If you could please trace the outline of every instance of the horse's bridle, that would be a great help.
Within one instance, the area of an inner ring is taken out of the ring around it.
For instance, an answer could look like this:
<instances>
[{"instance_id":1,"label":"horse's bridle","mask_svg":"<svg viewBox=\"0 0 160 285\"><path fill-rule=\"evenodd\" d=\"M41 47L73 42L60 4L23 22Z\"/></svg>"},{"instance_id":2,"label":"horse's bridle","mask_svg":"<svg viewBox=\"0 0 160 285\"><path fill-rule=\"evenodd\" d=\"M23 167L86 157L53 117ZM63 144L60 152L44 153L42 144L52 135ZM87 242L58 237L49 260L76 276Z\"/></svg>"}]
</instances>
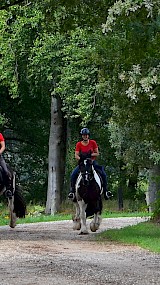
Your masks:
<instances>
[{"instance_id":1,"label":"horse's bridle","mask_svg":"<svg viewBox=\"0 0 160 285\"><path fill-rule=\"evenodd\" d=\"M80 173L81 171L83 185L88 186L90 181L93 179L93 172L92 167L93 163L91 159L89 158L85 159L84 159L82 163L81 161L79 168L80 166Z\"/></svg>"}]
</instances>

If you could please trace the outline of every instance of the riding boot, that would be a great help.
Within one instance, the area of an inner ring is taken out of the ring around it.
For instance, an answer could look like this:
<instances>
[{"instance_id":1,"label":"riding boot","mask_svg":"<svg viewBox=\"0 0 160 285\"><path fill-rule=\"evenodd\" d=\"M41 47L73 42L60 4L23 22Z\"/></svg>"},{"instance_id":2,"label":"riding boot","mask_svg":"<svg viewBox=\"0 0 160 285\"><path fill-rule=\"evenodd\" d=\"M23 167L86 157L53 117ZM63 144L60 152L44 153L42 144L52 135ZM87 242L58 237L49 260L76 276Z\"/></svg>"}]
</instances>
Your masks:
<instances>
[{"instance_id":1,"label":"riding boot","mask_svg":"<svg viewBox=\"0 0 160 285\"><path fill-rule=\"evenodd\" d=\"M106 191L108 190L105 191L104 189L104 196L105 200L111 199L113 197L113 193L112 195L111 191Z\"/></svg>"},{"instance_id":2,"label":"riding boot","mask_svg":"<svg viewBox=\"0 0 160 285\"><path fill-rule=\"evenodd\" d=\"M113 195L110 190L109 192L107 189L107 185L106 176L103 175L102 177L103 183L103 187L104 199L107 200L111 199L113 196Z\"/></svg>"}]
</instances>

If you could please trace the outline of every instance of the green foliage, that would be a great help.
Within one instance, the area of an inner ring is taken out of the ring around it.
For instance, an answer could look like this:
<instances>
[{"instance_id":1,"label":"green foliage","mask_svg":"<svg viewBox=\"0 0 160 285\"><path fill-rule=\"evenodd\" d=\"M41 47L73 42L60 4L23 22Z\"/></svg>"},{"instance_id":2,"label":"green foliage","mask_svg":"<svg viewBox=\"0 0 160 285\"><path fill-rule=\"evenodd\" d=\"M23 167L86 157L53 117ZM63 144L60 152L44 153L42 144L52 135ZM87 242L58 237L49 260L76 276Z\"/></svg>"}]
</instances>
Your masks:
<instances>
[{"instance_id":1,"label":"green foliage","mask_svg":"<svg viewBox=\"0 0 160 285\"><path fill-rule=\"evenodd\" d=\"M153 152L159 145L159 134L158 130L159 118L159 61L159 40L157 36L160 30L159 22L158 9L159 5L157 1L147 1L126 1L122 2L118 0L109 10L106 24L104 24L104 30L110 39L112 45L116 38L117 43L112 52L112 56L115 55L116 60L112 64L114 71L111 75L111 79L114 80L114 88L112 94L114 99L113 103L112 126L116 121L120 133L123 133L123 138L120 137L119 143L120 149L123 144L124 137L126 144L126 139L135 145L134 149L138 148L138 143L143 144L148 152L148 149ZM111 127L112 135L116 132ZM143 152L139 156L141 160ZM107 49L113 47L109 45Z\"/></svg>"},{"instance_id":2,"label":"green foliage","mask_svg":"<svg viewBox=\"0 0 160 285\"><path fill-rule=\"evenodd\" d=\"M135 163L142 167L150 168L155 163L159 163L159 92L160 88L159 75L159 34L160 30L159 19L159 10L160 6L159 1L130 1L118 1L109 9L106 24L103 25L103 32L105 33L106 45L104 40L103 45L109 53L109 59L113 57L113 61L106 60L110 71L112 66L112 71L109 75L104 73L107 82L113 86L112 93L113 98L112 115L109 125L111 136L111 146L115 149L116 157L124 163L129 171Z\"/></svg>"},{"instance_id":3,"label":"green foliage","mask_svg":"<svg viewBox=\"0 0 160 285\"><path fill-rule=\"evenodd\" d=\"M7 11L0 11L1 37L1 62L2 72L0 76L1 82L1 110L3 110L5 120L4 131L8 153L6 151L6 155L12 153L11 161L9 161L16 171L17 175L17 181L21 183L27 200L33 200L35 201L44 200L46 195L46 186L47 172L46 157L48 149L49 120L50 116L48 111L50 107L50 99L46 95L44 99L44 93L39 89L37 93L33 89L28 74L28 60L31 48L41 28L41 23L43 16L39 9L30 9L30 7L20 7L16 6Z\"/></svg>"},{"instance_id":4,"label":"green foliage","mask_svg":"<svg viewBox=\"0 0 160 285\"><path fill-rule=\"evenodd\" d=\"M154 211L152 219L153 217L153 221L160 223L158 222L160 222L160 200L159 196L160 190L158 194L158 199L156 201L154 207L155 205L155 210Z\"/></svg>"},{"instance_id":5,"label":"green foliage","mask_svg":"<svg viewBox=\"0 0 160 285\"><path fill-rule=\"evenodd\" d=\"M88 123L91 119L93 112L94 112L96 92L97 68L92 59L94 51L94 41L92 44L91 39L93 40L93 35L91 38L86 31L78 28L73 32L71 34L70 39L68 44L66 44L63 50L63 58L62 56L63 63L63 67L61 70L61 76L56 91L62 97L63 101L63 110L67 117L74 118L80 117L83 123L84 124Z\"/></svg>"},{"instance_id":6,"label":"green foliage","mask_svg":"<svg viewBox=\"0 0 160 285\"><path fill-rule=\"evenodd\" d=\"M81 126L88 125L92 132L92 137L97 140L100 148L99 163L104 165L108 175L110 191L114 188L115 196L121 179L120 164L123 163L124 189L126 189L127 181L132 177L134 167L149 167L154 163L158 163L160 158L159 151L159 64L159 35L160 29L159 10L160 6L159 1L105 1L55 1L51 0L35 1L30 0L0 11L0 47L1 51L0 64L0 85L1 99L0 108L1 112L0 123L8 131L4 134L8 137L7 146L9 153L13 152L12 159L18 173L18 181L23 184L27 199L36 201L45 199L47 182L47 163L48 141L50 122L50 94L57 94L62 100L64 117L67 119L73 134L67 145L68 153L67 158L65 183L68 184L68 178L75 163L73 154L77 135ZM10 1L11 5L21 1ZM1 7L8 3L4 0ZM103 23L103 34L100 30Z\"/></svg>"},{"instance_id":7,"label":"green foliage","mask_svg":"<svg viewBox=\"0 0 160 285\"><path fill-rule=\"evenodd\" d=\"M6 120L5 120L4 116L0 114L0 126L4 124Z\"/></svg>"},{"instance_id":8,"label":"green foliage","mask_svg":"<svg viewBox=\"0 0 160 285\"><path fill-rule=\"evenodd\" d=\"M16 5L20 4L19 5L23 3L26 4L26 1L24 0L9 0L11 1L5 0L1 0L0 6L0 10L3 10L4 8L4 10L12 6Z\"/></svg>"}]
</instances>

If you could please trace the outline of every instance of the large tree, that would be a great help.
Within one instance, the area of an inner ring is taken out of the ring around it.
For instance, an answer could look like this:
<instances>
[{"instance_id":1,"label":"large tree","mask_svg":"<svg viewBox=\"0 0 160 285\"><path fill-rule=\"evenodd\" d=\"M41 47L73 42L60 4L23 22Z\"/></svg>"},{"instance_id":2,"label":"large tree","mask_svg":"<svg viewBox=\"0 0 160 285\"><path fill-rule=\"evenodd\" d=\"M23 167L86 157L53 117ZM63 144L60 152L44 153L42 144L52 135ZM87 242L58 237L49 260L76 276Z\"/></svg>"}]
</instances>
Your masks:
<instances>
[{"instance_id":1,"label":"large tree","mask_svg":"<svg viewBox=\"0 0 160 285\"><path fill-rule=\"evenodd\" d=\"M78 117L83 120L85 110L85 123L91 120L90 114L94 108L95 89L94 84L98 77L93 75L98 73L92 60L89 65L89 60L92 58L89 41L83 40L83 31L79 41L78 54L83 60L75 58L77 46L76 42L76 38L72 30L77 29L78 26L88 25L87 29L89 33L105 19L105 15L107 8L104 9L105 5L105 1L99 1L94 3L82 1L77 4L75 0L71 3L61 1L58 6L54 1L45 0L47 1L23 1L20 7L18 5L11 7L15 4L20 4L20 1L11 1L8 6L3 5L1 13L1 24L2 38L1 45L2 49L1 58L2 67L1 82L2 87L8 95L12 97L16 105L15 113L20 113L24 105L26 107L23 118L17 125L16 129L20 135L22 128L20 124L28 123L28 126L23 130L27 137L32 130L33 120L35 125L39 125L44 131L46 121L47 125L46 135L48 131L48 119L50 100L52 105L51 112L52 116L50 133L49 148L49 167L48 200L52 197L54 199L47 206L46 213L58 211L58 203L54 204L57 196L59 202L60 188L62 192L62 184L64 173L64 167L58 169L52 166L58 158L58 165L64 165L65 157L64 153L66 142L63 134L65 127L65 119L62 119L63 115L60 108L57 113L59 117L56 122L54 115L55 106L52 104L57 101L57 107L62 99L63 109L69 119L70 113L70 103L68 94L62 94L57 87L59 83L68 80L67 76L63 71L65 67L64 59L68 56L65 51L65 47L74 50L70 56L69 63L79 61L80 69L72 70L77 73L81 70L78 84L82 85L80 94L78 88L75 93L78 99L77 104L72 106L72 113L77 113ZM58 178L54 179L55 191L53 192L51 181L53 181L53 176ZM58 143L60 137L62 147L60 152ZM51 155L51 149L58 150L54 152L55 156ZM62 162L58 154L59 152L64 159ZM62 122L61 127L58 127L57 123ZM32 141L38 138L32 135ZM85 100L85 108L83 108L83 101ZM81 72L86 71L85 77ZM84 42L84 46L80 44L80 41ZM53 134L54 132L57 136L56 140ZM13 129L12 123L8 126ZM92 73L91 79L88 75ZM27 113L31 116L27 118ZM57 174L61 172L61 177ZM85 65L88 67L85 71ZM89 52L87 56L87 48ZM62 76L65 79L61 80ZM18 131L18 124L20 129Z\"/></svg>"},{"instance_id":2,"label":"large tree","mask_svg":"<svg viewBox=\"0 0 160 285\"><path fill-rule=\"evenodd\" d=\"M107 21L103 26L103 31L106 36L106 41L109 48L113 47L110 53L114 57L111 64L113 72L107 78L110 83L112 80L113 112L111 124L116 123L119 127L119 135L122 131L124 136L119 136L120 144L125 150L125 158L129 164L132 161L137 161L140 166L146 167L152 169L152 175L149 176L153 178L153 173L155 168L156 177L158 168L153 165L159 165L159 153L160 149L159 140L159 126L160 122L159 109L160 100L159 93L160 88L159 65L159 34L160 30L159 21L159 10L160 6L159 1L133 1L117 1L109 10ZM158 196L159 188L154 192L156 196L148 195L148 197L152 197L149 202L150 205ZM149 187L150 190L153 189L153 187ZM155 186L160 184L154 183ZM110 37L110 45L108 41Z\"/></svg>"}]
</instances>

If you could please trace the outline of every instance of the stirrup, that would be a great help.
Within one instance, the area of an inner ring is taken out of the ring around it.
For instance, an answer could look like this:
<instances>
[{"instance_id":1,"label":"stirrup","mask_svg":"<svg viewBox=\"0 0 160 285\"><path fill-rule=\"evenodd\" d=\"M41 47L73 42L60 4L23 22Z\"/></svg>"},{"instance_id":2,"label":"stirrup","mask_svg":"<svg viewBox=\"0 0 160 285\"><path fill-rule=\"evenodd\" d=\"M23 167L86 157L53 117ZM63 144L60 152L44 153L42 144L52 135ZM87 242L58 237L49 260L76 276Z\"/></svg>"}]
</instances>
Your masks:
<instances>
[{"instance_id":1,"label":"stirrup","mask_svg":"<svg viewBox=\"0 0 160 285\"><path fill-rule=\"evenodd\" d=\"M75 198L75 194L72 192L71 191L68 195L68 199L74 200L73 199Z\"/></svg>"},{"instance_id":2,"label":"stirrup","mask_svg":"<svg viewBox=\"0 0 160 285\"><path fill-rule=\"evenodd\" d=\"M114 196L113 195L111 192L112 191L106 191L106 197L109 199Z\"/></svg>"},{"instance_id":3,"label":"stirrup","mask_svg":"<svg viewBox=\"0 0 160 285\"><path fill-rule=\"evenodd\" d=\"M12 198L13 195L11 190L7 190L4 192L4 196L7 198Z\"/></svg>"}]
</instances>

